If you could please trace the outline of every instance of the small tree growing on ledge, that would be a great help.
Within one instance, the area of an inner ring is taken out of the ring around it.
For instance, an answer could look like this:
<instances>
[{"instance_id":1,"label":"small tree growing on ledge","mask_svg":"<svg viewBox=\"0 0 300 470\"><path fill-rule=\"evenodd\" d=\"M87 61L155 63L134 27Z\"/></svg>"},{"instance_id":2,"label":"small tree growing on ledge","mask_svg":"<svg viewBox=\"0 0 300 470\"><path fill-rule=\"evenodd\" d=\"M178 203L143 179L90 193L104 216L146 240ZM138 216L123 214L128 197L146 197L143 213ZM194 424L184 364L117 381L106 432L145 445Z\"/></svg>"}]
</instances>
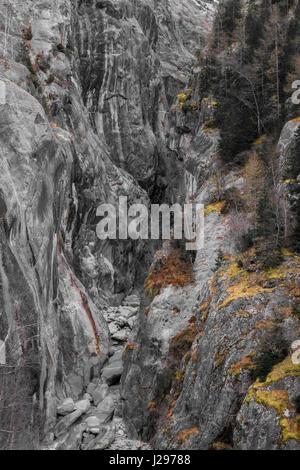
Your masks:
<instances>
[{"instance_id":1,"label":"small tree growing on ledge","mask_svg":"<svg viewBox=\"0 0 300 470\"><path fill-rule=\"evenodd\" d=\"M288 343L285 339L283 335L282 329L280 325L281 319L276 317L273 327L266 336L260 344L258 354L254 360L255 368L252 373L252 376L254 379L259 378L260 381L265 381L267 376L272 369L274 365L283 361L288 354Z\"/></svg>"},{"instance_id":2,"label":"small tree growing on ledge","mask_svg":"<svg viewBox=\"0 0 300 470\"><path fill-rule=\"evenodd\" d=\"M184 115L188 112L193 112L198 110L199 109L199 105L195 102L191 102L192 96L192 94L193 90L189 88L183 92L177 95L178 103L177 105L173 106L173 109L177 109L181 110Z\"/></svg>"},{"instance_id":3,"label":"small tree growing on ledge","mask_svg":"<svg viewBox=\"0 0 300 470\"><path fill-rule=\"evenodd\" d=\"M151 272L149 274L144 284L145 291L146 295L158 294L161 290L169 285L178 286L182 287L193 282L194 279L192 265L192 255L188 252L185 251L183 241L179 240L173 240L171 243L171 249L170 253L161 259L159 265Z\"/></svg>"}]
</instances>

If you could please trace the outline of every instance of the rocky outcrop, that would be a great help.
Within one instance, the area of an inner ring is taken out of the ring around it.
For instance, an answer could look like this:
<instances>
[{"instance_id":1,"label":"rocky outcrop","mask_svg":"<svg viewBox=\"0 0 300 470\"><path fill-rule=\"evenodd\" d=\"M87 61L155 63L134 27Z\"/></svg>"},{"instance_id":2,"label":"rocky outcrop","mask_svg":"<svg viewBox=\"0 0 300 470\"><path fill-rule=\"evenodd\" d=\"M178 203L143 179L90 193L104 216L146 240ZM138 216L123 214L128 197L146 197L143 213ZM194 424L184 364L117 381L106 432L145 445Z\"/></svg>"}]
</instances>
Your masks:
<instances>
[{"instance_id":1,"label":"rocky outcrop","mask_svg":"<svg viewBox=\"0 0 300 470\"><path fill-rule=\"evenodd\" d=\"M15 432L12 442L3 435L3 445L23 446L22 419L18 420L18 411L24 400L29 404L24 409L25 421L34 414L38 427L47 432L55 423L55 399L72 396L76 401L92 377L98 375L109 353L109 332L101 312L106 304L118 304L133 286L138 287L151 261L153 248L141 241L103 242L96 237L96 208L101 203L115 203L122 194L132 201L149 203L150 199L158 201L165 195L171 200L183 180L177 175L178 164L168 165L177 156L167 148L167 138L171 123L169 110L177 92L186 83L195 48L201 44L213 6L209 3L197 1L180 2L132 1L102 2L96 1L58 0L54 2L4 1L0 9L1 85L1 261L1 336L7 339L6 348L7 366L13 366L17 379L27 384L17 401L13 394L14 382L5 375L1 378L5 396L1 421L4 429L14 426ZM117 362L118 374L108 365L106 371L114 381L121 371ZM174 177L174 184L169 182L169 168Z\"/></svg>"},{"instance_id":2,"label":"rocky outcrop","mask_svg":"<svg viewBox=\"0 0 300 470\"><path fill-rule=\"evenodd\" d=\"M197 253L194 265L194 281L182 287L168 286L150 299L145 298L144 305L139 314L139 329L134 340L134 346L125 360L121 391L124 417L132 434L152 442L153 448L166 449L279 449L299 449L299 442L297 395L299 388L299 365L291 361L291 346L299 335L299 319L290 313L299 293L299 257L285 250L283 263L277 268L266 271L258 271L240 259L238 238L235 232L238 228L236 220L234 229L230 213L224 210L225 200L207 205L205 211L205 247ZM260 343L274 323L274 316L279 315L283 335L290 347L289 356L274 368L264 381L254 380L250 372L255 368L254 360ZM215 198L219 190L220 181L215 175L203 182L196 179L196 200L206 204ZM285 160L291 147L298 124L296 120L285 124L278 146L278 158ZM243 173L229 171L222 179L223 190L245 187ZM198 167L207 158L206 171L215 173L213 158L209 159L205 151L199 157ZM199 134L205 132L205 139L215 139L214 130L206 134L204 126L189 139L200 141ZM138 407L132 404L138 396Z\"/></svg>"},{"instance_id":3,"label":"rocky outcrop","mask_svg":"<svg viewBox=\"0 0 300 470\"><path fill-rule=\"evenodd\" d=\"M286 248L265 254L274 257L269 267L262 267L256 253L259 243L254 239L250 245L243 246L251 214L244 201L251 199L251 175L258 169L245 165L260 156L272 177L272 184L271 204L277 209L277 231L283 230L284 244L296 223L293 219L299 199L298 144L299 118L284 94L273 92L271 101L277 102L277 117L281 108L287 119L278 141L275 127L247 144L248 133L237 118L235 130L242 129L240 136L230 135L230 121L234 120L237 106L244 106L249 83L266 64L256 68L251 59L242 66L246 43L247 52L264 57L261 45L251 37L255 21L261 25L261 34L273 47L274 39L270 32L274 17L264 16L258 21L259 4L233 2L239 13L232 14L228 25L223 24L233 3L224 3L217 19L215 33L205 53L200 56L188 89L180 97L178 107L185 117L180 129L180 157L186 173L185 196L205 205L205 247L197 253L193 266L193 280L175 277L167 248L159 253L160 264L152 265L145 286L145 295L139 315L138 330L131 349L125 358L121 386L124 418L132 434L148 441L157 449L299 449L299 365L293 347L299 335L299 255ZM288 15L270 11L282 25L283 38L299 16L299 6L297 1ZM231 90L227 89L227 81L231 70L246 81L244 94L236 89L239 77ZM266 363L277 357L270 368L264 363L265 376L256 374L263 346L268 349ZM230 142L244 138L245 142L236 153ZM240 27L248 29L250 39L239 40ZM251 119L249 104L246 98L245 126ZM294 62L298 44L290 50L289 61ZM211 96L212 91L218 95L218 100ZM161 277L167 273L167 279L163 283ZM233 99L240 92L240 100ZM174 149L178 141L174 138Z\"/></svg>"}]
</instances>

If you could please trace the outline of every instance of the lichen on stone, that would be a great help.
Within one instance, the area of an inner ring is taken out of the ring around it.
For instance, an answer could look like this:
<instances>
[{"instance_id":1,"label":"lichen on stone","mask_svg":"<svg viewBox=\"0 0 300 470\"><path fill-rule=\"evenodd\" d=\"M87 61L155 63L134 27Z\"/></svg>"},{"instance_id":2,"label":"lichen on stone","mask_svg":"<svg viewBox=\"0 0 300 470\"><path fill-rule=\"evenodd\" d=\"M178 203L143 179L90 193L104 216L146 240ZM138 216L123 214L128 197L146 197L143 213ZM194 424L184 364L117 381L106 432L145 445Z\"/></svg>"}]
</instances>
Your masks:
<instances>
[{"instance_id":1,"label":"lichen on stone","mask_svg":"<svg viewBox=\"0 0 300 470\"><path fill-rule=\"evenodd\" d=\"M218 213L220 213L226 202L225 201L221 201L213 204L210 204L205 207L204 214L206 216L210 214L210 213L214 211Z\"/></svg>"},{"instance_id":2,"label":"lichen on stone","mask_svg":"<svg viewBox=\"0 0 300 470\"><path fill-rule=\"evenodd\" d=\"M280 425L282 433L282 442L284 443L289 439L299 440L299 425L300 415L299 413L295 414L295 409L290 400L290 396L285 388L280 388L272 389L280 380L283 387L284 387L284 379L290 376L300 377L300 365L293 363L289 355L284 361L274 366L272 371L268 375L265 381L261 382L257 379L255 383L251 386L245 401L249 404L253 398L253 400L267 408L274 408L280 419ZM294 415L294 417L289 415Z\"/></svg>"},{"instance_id":3,"label":"lichen on stone","mask_svg":"<svg viewBox=\"0 0 300 470\"><path fill-rule=\"evenodd\" d=\"M187 429L183 429L175 438L178 442L178 443L182 445L184 443L189 440L191 436L197 434L198 432L198 428L194 427Z\"/></svg>"}]
</instances>

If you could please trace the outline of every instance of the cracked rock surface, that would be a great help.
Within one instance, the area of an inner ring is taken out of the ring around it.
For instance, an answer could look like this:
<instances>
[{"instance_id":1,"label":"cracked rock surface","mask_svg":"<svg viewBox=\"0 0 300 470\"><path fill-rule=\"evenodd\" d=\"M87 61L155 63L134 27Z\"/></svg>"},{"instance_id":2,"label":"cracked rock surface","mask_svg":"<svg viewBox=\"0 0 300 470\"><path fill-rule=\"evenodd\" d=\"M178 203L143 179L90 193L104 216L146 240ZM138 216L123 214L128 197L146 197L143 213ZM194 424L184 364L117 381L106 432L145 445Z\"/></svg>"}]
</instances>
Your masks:
<instances>
[{"instance_id":1,"label":"cracked rock surface","mask_svg":"<svg viewBox=\"0 0 300 470\"><path fill-rule=\"evenodd\" d=\"M217 2L207 0L2 0L0 7L0 339L5 341L6 364L0 366L0 448L90 450L208 449L220 443L232 449L299 449L299 425L295 405L299 388L299 370L291 363L291 353L261 384L251 380L252 357L277 308L284 312L282 330L289 345L299 337L299 320L288 314L299 293L299 258L286 253L279 271L248 276L236 263L236 236L220 206L212 204L218 199L217 163L219 132L203 124L213 118L213 107L207 97L198 113L185 115L174 107L179 93L191 86L194 101L199 99L199 71L194 67L196 51L204 49ZM166 285L158 292L144 295L144 282L150 269L169 254L170 245L148 240L100 240L97 235L97 209L102 203L117 205L120 197L128 197L128 204L184 203L191 200L211 206L205 216L206 242L193 261L193 282L183 286ZM282 169L300 126L298 119L285 122L276 151ZM223 189L245 188L244 174L231 169L224 176ZM220 248L226 256L226 262L217 267Z\"/></svg>"}]
</instances>

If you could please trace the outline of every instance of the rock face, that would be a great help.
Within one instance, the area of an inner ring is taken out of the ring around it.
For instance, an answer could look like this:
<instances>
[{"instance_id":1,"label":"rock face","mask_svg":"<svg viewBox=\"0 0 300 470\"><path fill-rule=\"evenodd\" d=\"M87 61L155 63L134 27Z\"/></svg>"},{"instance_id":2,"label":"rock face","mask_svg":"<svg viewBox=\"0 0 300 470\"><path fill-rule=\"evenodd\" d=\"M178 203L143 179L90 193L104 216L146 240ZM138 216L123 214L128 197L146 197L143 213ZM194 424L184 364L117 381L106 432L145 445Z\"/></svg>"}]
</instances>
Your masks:
<instances>
[{"instance_id":1,"label":"rock face","mask_svg":"<svg viewBox=\"0 0 300 470\"><path fill-rule=\"evenodd\" d=\"M4 0L0 8L0 340L5 342L6 363L0 368L0 448L30 448L42 440L45 448L72 450L149 449L149 443L156 449L203 449L216 448L255 449L299 449L299 368L288 355L262 382L251 379L255 351L273 321L274 310L282 314L281 329L289 345L299 336L299 320L291 315L292 306L299 295L300 258L285 251L281 267L266 273L248 271L236 257L239 250L237 238L219 196L220 184L224 190L245 189L244 173L230 169L220 176L216 161L219 132L204 125L214 117L214 105L210 96L202 100L200 112L187 114L173 108L178 93L190 86L195 103L199 97L199 74L193 67L196 51L203 48L213 17L216 2L200 0L14 0ZM193 282L167 286L140 299L140 293L150 266L163 265L172 245L140 240L100 240L96 234L98 206L103 203L117 204L120 196L126 196L129 203L168 203L194 201L206 204L205 245L193 261ZM298 119L285 123L276 153L283 169L299 125ZM293 198L285 181L278 190L284 201Z\"/></svg>"},{"instance_id":2,"label":"rock face","mask_svg":"<svg viewBox=\"0 0 300 470\"><path fill-rule=\"evenodd\" d=\"M121 397L123 404L123 416L132 435L147 441L156 449L299 449L299 394L300 378L299 363L293 350L299 336L299 310L293 306L298 305L300 255L284 249L280 265L271 269L260 269L251 250L245 250L250 260L243 258L238 235L248 223L247 214L239 220L233 218L234 211L227 208L228 198L221 199L221 194L248 194L247 173L241 163L235 166L228 156L229 165L218 167L217 143L220 136L214 126L212 107L218 104L212 96L202 94L198 119L186 117L181 127L180 154L186 173L185 196L205 205L205 247L198 251L193 266L194 280L182 286L182 278L176 283L169 263L167 247L160 251L161 264L157 271L155 263L151 267L147 282L151 284L150 295L142 299L137 332L130 349L124 359L124 370L121 381ZM295 167L292 180L285 176L292 152L299 143L299 117L290 120L287 116L274 155L276 166L276 193L290 215L287 201L295 207L299 193L300 176ZM262 376L256 377L258 350L280 329L282 344L288 345L282 358ZM226 69L226 56L231 46L233 51L239 51L236 42L214 50L222 67ZM241 158L250 159L252 154L262 155L264 136L253 143ZM195 72L190 84L193 100L197 101L199 81L205 86L200 66L199 75ZM208 65L210 57L204 56L202 65L213 74ZM170 286L158 278L167 272ZM242 10L251 8L247 1ZM288 99L285 107L291 106Z\"/></svg>"},{"instance_id":3,"label":"rock face","mask_svg":"<svg viewBox=\"0 0 300 470\"><path fill-rule=\"evenodd\" d=\"M151 260L154 247L141 241L108 242L99 240L96 235L96 209L100 203L116 203L119 196L128 196L129 202L145 202L173 199L176 190L184 187L184 178L178 175L179 163L174 145L168 148L169 134L173 125L169 112L177 93L186 83L195 50L201 46L211 18L213 3L192 0L159 2L138 0L98 1L58 0L54 2L22 0L12 2L4 0L0 8L0 106L1 110L0 125L1 151L0 168L1 205L0 248L0 332L6 342L7 367L13 367L13 374L1 373L1 402L0 409L2 429L15 429L12 441L2 432L0 438L1 446L21 448L33 445L24 438L23 423L30 422L45 435L56 424L56 398L60 402L67 396L77 400L91 379L99 374L109 352L109 330L101 312L106 305L119 303L132 288L140 286ZM120 360L107 372L114 382L121 372ZM116 342L126 338L116 332ZM74 431L77 443L81 430ZM16 397L15 386L23 390Z\"/></svg>"},{"instance_id":4,"label":"rock face","mask_svg":"<svg viewBox=\"0 0 300 470\"><path fill-rule=\"evenodd\" d=\"M75 406L74 402L72 398L66 398L57 408L57 414L59 415L63 415L63 416L68 414L75 410Z\"/></svg>"},{"instance_id":5,"label":"rock face","mask_svg":"<svg viewBox=\"0 0 300 470\"><path fill-rule=\"evenodd\" d=\"M138 323L139 327L132 348L125 357L121 386L121 396L123 403L123 415L132 434L152 443L155 449L208 449L212 448L257 449L299 449L299 432L296 405L300 382L299 367L291 358L292 350L284 361L276 365L265 381L252 382L251 371L254 366L252 359L262 338L272 326L274 313L283 315L281 327L288 344L292 345L299 335L299 320L290 314L291 308L299 292L299 257L287 253L280 267L266 272L252 273L239 267L235 254L238 250L227 216L222 214L219 203L207 206L205 221L205 247L197 253L194 265L194 283L181 287L168 286L155 296L142 302ZM288 155L288 149L292 144L298 123L290 122L285 125L278 147L279 157L286 158L282 153L282 148ZM202 183L197 191L197 200L207 202L217 188L215 182ZM243 187L243 178L230 172L223 182L225 188ZM225 258L220 269L217 263L220 248Z\"/></svg>"}]
</instances>

